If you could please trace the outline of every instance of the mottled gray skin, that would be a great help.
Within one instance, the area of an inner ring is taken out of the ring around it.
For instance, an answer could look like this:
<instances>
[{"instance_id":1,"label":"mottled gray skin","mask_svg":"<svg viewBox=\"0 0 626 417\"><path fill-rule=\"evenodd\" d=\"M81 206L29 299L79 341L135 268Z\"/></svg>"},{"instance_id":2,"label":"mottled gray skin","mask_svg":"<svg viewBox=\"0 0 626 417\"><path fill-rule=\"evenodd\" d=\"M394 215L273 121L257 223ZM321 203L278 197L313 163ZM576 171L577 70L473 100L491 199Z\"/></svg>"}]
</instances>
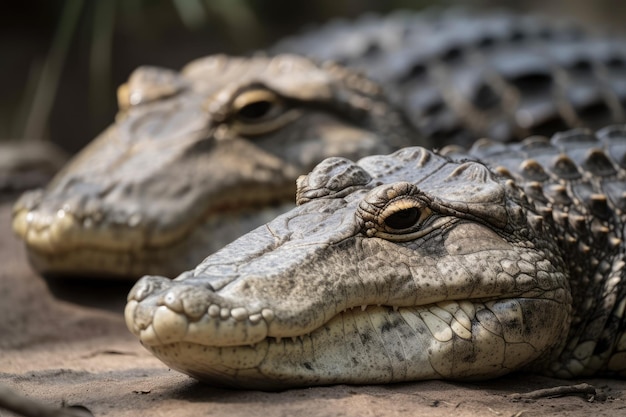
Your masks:
<instances>
[{"instance_id":1,"label":"mottled gray skin","mask_svg":"<svg viewBox=\"0 0 626 417\"><path fill-rule=\"evenodd\" d=\"M390 155L366 157L355 163L343 158L329 158L298 180L297 207L206 258L195 270L184 273L174 280L156 276L143 277L129 294L125 315L129 329L139 337L144 346L171 367L205 381L221 385L267 389L335 383L383 383L423 379L485 379L517 370L533 371L560 377L576 377L595 374L626 375L624 216L626 208L626 126L614 126L596 134L576 129L553 137L552 141L535 137L516 145L486 145L483 141L467 154L448 148L445 156L417 147L403 149Z\"/></svg>"},{"instance_id":2,"label":"mottled gray skin","mask_svg":"<svg viewBox=\"0 0 626 417\"><path fill-rule=\"evenodd\" d=\"M176 275L236 238L293 206L294 179L328 156L343 156L354 159L371 154L389 152L403 145L440 146L448 144L468 144L485 135L500 141L512 141L534 133L548 133L569 127L599 127L624 120L626 97L626 43L606 37L596 37L573 25L507 13L476 14L456 11L448 13L395 14L388 17L367 17L351 23L337 22L284 42L271 49L307 54L319 60L333 59L358 69L383 85L385 97L374 83L336 65L319 65L292 57L242 59L217 56L200 59L179 72L147 67L138 69L120 91L120 112L115 123L78 155L45 189L26 194L15 206L14 230L25 242L31 261L37 270L48 275L113 276L135 279L144 274ZM240 111L252 102L271 104L260 121L247 118ZM262 90L264 94L251 95L249 90ZM403 109L406 118L394 109Z\"/></svg>"},{"instance_id":3,"label":"mottled gray skin","mask_svg":"<svg viewBox=\"0 0 626 417\"><path fill-rule=\"evenodd\" d=\"M409 123L386 99L378 86L360 75L333 64L317 65L308 59L291 55L274 57L237 58L213 55L190 63L180 73L147 67L138 68L120 90L120 112L115 123L71 161L46 188L27 193L15 204L13 229L26 243L31 262L41 273L53 275L115 276L135 279L146 273L177 274L197 263L209 253L292 207L296 178L328 156L339 155L355 158L379 152L388 152L419 141Z\"/></svg>"}]
</instances>

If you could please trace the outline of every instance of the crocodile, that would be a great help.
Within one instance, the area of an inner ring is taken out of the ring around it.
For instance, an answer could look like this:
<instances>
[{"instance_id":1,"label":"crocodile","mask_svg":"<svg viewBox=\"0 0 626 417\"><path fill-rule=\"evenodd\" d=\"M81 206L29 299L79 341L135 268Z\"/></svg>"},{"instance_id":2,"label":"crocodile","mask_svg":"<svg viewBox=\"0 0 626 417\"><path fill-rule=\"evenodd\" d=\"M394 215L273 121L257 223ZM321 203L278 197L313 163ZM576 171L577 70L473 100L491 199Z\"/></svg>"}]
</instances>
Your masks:
<instances>
[{"instance_id":1,"label":"crocodile","mask_svg":"<svg viewBox=\"0 0 626 417\"><path fill-rule=\"evenodd\" d=\"M102 275L137 278L147 273L179 273L220 247L291 207L296 178L330 155L359 157L378 152L388 152L415 142L413 129L402 113L389 102L378 85L358 74L331 63L317 64L308 59L293 55L270 57L241 58L218 55L200 59L189 64L179 73L151 67L138 68L118 93L121 110L115 123L67 164L45 189L37 189L24 194L14 205L13 229L26 243L30 260L36 269L48 275Z\"/></svg>"},{"instance_id":2,"label":"crocodile","mask_svg":"<svg viewBox=\"0 0 626 417\"><path fill-rule=\"evenodd\" d=\"M407 145L439 147L449 144L466 145L485 135L504 142L520 139L529 134L552 133L556 128L595 127L624 121L626 98L626 45L622 40L593 35L575 26L507 13L484 14L424 12L365 18L351 23L334 23L280 42L266 54L242 58L219 55L193 61L180 72L151 67L140 67L119 90L120 111L113 125L75 157L46 188L29 192L15 204L13 228L26 245L30 261L38 271L46 275L111 276L135 279L145 274L174 275L195 267L205 256L293 206L295 179L326 157L336 155L356 159L369 154L386 153ZM310 60L286 54L295 52L309 55Z\"/></svg>"},{"instance_id":3,"label":"crocodile","mask_svg":"<svg viewBox=\"0 0 626 417\"><path fill-rule=\"evenodd\" d=\"M564 379L591 375L626 376L626 278L624 232L626 205L626 125L614 125L596 132L579 128L554 135L552 139L536 136L515 144L479 141L467 153L454 146L438 152L412 146L387 155L366 157L355 163L343 157L328 158L298 180L295 208L228 245L174 280L159 276L145 276L129 292L125 313L126 324L148 350L170 367L207 382L222 386L269 389L328 384L373 384L430 379L472 380L493 378L515 371L540 373Z\"/></svg>"}]
</instances>

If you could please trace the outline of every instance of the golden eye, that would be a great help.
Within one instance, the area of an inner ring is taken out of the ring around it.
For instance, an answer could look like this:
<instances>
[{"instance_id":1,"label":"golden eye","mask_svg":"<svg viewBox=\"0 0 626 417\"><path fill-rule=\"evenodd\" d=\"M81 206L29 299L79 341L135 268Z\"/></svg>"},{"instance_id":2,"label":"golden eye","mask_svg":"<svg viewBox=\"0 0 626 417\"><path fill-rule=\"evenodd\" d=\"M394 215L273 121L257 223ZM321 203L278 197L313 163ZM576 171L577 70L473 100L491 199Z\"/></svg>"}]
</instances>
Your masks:
<instances>
[{"instance_id":1,"label":"golden eye","mask_svg":"<svg viewBox=\"0 0 626 417\"><path fill-rule=\"evenodd\" d=\"M417 207L413 207L405 209L394 212L383 220L386 226L392 229L398 230L411 228L416 225L420 221L421 217L421 211Z\"/></svg>"},{"instance_id":2,"label":"golden eye","mask_svg":"<svg viewBox=\"0 0 626 417\"><path fill-rule=\"evenodd\" d=\"M449 220L449 216L443 216L430 207L432 200L415 185L411 183L401 181L394 183L381 185L371 190L359 204L356 215L362 225L362 232L365 236L380 238L394 242L405 242L418 239L429 234Z\"/></svg>"},{"instance_id":3,"label":"golden eye","mask_svg":"<svg viewBox=\"0 0 626 417\"><path fill-rule=\"evenodd\" d=\"M402 198L391 202L380 214L379 233L386 235L398 235L411 234L419 231L422 225L433 212L423 203L418 200L411 198Z\"/></svg>"},{"instance_id":4,"label":"golden eye","mask_svg":"<svg viewBox=\"0 0 626 417\"><path fill-rule=\"evenodd\" d=\"M251 136L265 134L277 130L299 117L300 113L297 109L289 109L284 99L275 93L266 89L257 88L252 90L245 91L235 98L232 104L231 112L232 116L231 123L234 130L238 133L245 136Z\"/></svg>"}]
</instances>

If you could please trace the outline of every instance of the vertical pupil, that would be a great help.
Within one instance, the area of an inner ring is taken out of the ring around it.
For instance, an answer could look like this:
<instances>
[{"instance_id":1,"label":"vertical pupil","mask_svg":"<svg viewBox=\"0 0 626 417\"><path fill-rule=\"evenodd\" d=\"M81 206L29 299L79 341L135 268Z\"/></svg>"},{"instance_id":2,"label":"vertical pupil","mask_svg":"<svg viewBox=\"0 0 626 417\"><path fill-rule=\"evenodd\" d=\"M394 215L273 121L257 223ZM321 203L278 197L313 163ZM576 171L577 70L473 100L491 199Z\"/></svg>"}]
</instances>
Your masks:
<instances>
[{"instance_id":1,"label":"vertical pupil","mask_svg":"<svg viewBox=\"0 0 626 417\"><path fill-rule=\"evenodd\" d=\"M389 227L395 229L403 229L408 228L414 226L419 219L420 215L419 209L415 208L410 208L401 210L392 214L385 219L385 224Z\"/></svg>"}]
</instances>

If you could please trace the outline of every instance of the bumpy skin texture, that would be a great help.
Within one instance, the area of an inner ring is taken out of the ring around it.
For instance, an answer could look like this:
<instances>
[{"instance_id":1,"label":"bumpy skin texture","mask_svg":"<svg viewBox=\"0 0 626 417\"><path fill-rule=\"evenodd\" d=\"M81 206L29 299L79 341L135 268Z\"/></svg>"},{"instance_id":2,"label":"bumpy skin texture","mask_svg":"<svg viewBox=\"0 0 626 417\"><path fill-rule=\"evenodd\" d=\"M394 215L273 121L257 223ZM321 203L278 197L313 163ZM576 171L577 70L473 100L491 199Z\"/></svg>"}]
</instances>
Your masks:
<instances>
[{"instance_id":1,"label":"bumpy skin texture","mask_svg":"<svg viewBox=\"0 0 626 417\"><path fill-rule=\"evenodd\" d=\"M125 315L128 327L146 347L169 366L210 383L268 389L294 386L339 383L380 383L433 378L460 379L492 378L516 370L531 370L566 378L599 373L626 376L625 274L623 233L626 204L626 126L614 126L595 134L578 129L547 139L532 138L518 145L479 144L467 154L460 154L456 148L444 150L448 157L417 147L403 149L391 155L366 157L355 163L343 158L328 158L298 181L296 208L235 241L174 280L156 276L143 277L129 294Z\"/></svg>"},{"instance_id":2,"label":"bumpy skin texture","mask_svg":"<svg viewBox=\"0 0 626 417\"><path fill-rule=\"evenodd\" d=\"M25 240L32 264L45 274L111 275L136 279L147 272L176 274L195 265L209 253L292 207L296 178L328 156L339 155L355 158L379 152L389 152L419 140L405 118L389 104L377 84L334 64L318 65L307 59L290 54L275 57L235 58L223 56L212 56L192 62L180 73L151 67L140 67L120 89L120 112L115 123L71 161L45 189L28 192L15 204L13 229Z\"/></svg>"},{"instance_id":3,"label":"bumpy skin texture","mask_svg":"<svg viewBox=\"0 0 626 417\"><path fill-rule=\"evenodd\" d=\"M205 256L292 206L295 178L329 155L355 157L388 152L408 144L440 147L448 143L467 144L484 135L505 141L562 127L597 126L624 120L623 104L626 100L626 52L622 43L605 38L598 39L576 28L509 14L476 15L456 12L394 15L364 19L354 23L337 23L278 45L275 49L304 53L321 60L332 59L360 69L381 83L392 105L375 84L335 65L318 65L292 57L238 59L218 56L201 59L178 72L140 67L121 90L118 120L70 163L46 189L27 194L15 205L14 230L26 243L32 264L43 274L112 275L134 279L144 274L175 275L196 265ZM395 111L395 107L403 108L411 122Z\"/></svg>"},{"instance_id":4,"label":"bumpy skin texture","mask_svg":"<svg viewBox=\"0 0 626 417\"><path fill-rule=\"evenodd\" d=\"M453 9L442 12L436 10L416 14L401 12L384 17L366 16L355 22L338 22L285 40L276 45L274 51L299 53L319 59L333 60L361 71L369 77L383 84L393 100L405 109L421 134L432 139L436 146L451 144L469 146L478 138L483 136L500 141L520 140L532 134L550 134L575 127L601 128L607 124L625 122L626 90L626 44L620 39L595 36L574 23L533 16L522 16L507 12L483 13Z\"/></svg>"}]
</instances>

